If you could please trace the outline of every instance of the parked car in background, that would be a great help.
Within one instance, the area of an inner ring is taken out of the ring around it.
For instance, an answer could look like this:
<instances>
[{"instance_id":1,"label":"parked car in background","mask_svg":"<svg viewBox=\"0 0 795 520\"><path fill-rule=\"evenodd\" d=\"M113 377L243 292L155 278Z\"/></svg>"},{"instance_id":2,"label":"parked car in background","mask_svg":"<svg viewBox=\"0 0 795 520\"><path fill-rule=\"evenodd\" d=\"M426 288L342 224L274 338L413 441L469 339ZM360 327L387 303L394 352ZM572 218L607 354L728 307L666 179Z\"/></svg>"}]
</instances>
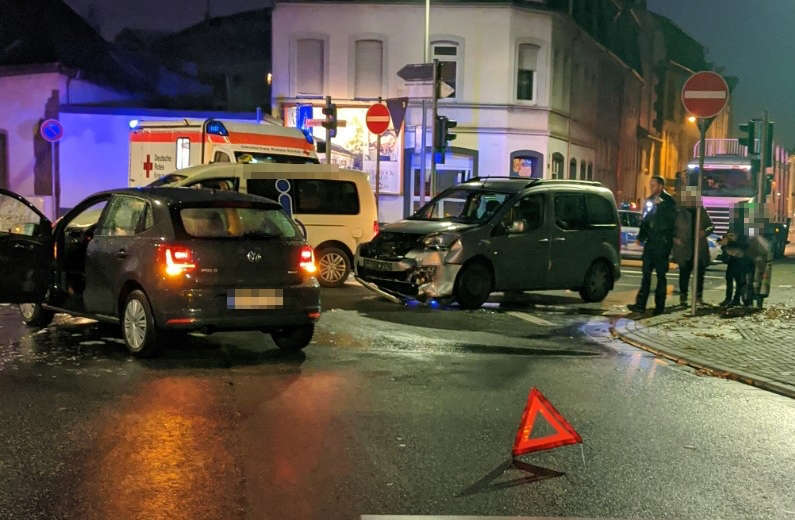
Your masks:
<instances>
[{"instance_id":1,"label":"parked car in background","mask_svg":"<svg viewBox=\"0 0 795 520\"><path fill-rule=\"evenodd\" d=\"M366 173L353 170L341 169L331 165L260 163L244 164L213 164L179 170L179 174L186 177L173 185L178 186L230 190L262 196L291 205L292 215L306 228L309 242L313 247L318 260L318 280L324 287L340 287L345 283L352 269L354 253L359 244L370 241L378 230L378 220L374 194Z\"/></svg>"},{"instance_id":2,"label":"parked car in background","mask_svg":"<svg viewBox=\"0 0 795 520\"><path fill-rule=\"evenodd\" d=\"M140 188L102 192L87 198L52 226L41 212L19 195L0 189L0 302L18 303L24 321L31 326L47 326L56 311L120 325L127 348L133 355L146 356L156 353L161 332L259 330L269 333L278 347L289 350L303 349L310 341L320 312L319 288L312 250L301 231L276 202L244 194L170 188Z\"/></svg>"},{"instance_id":3,"label":"parked car in background","mask_svg":"<svg viewBox=\"0 0 795 520\"><path fill-rule=\"evenodd\" d=\"M641 212L626 210L618 210L621 226L621 257L629 259L641 259L643 252L643 246L637 243L637 237L642 216ZM711 263L717 262L720 254L720 247L717 243L720 237L717 235L713 234L707 237L710 254Z\"/></svg>"},{"instance_id":4,"label":"parked car in background","mask_svg":"<svg viewBox=\"0 0 795 520\"><path fill-rule=\"evenodd\" d=\"M642 219L642 212L627 210L618 210L621 226L621 258L641 259L643 251L643 246L637 243L637 236L639 232L640 223Z\"/></svg>"},{"instance_id":5,"label":"parked car in background","mask_svg":"<svg viewBox=\"0 0 795 520\"><path fill-rule=\"evenodd\" d=\"M393 298L455 299L462 308L471 309L480 307L493 291L513 291L559 289L576 289L584 300L594 302L603 300L620 276L618 215L612 193L597 182L508 178L480 178L446 189L408 219L386 226L371 242L359 246L356 259L356 275L358 280L370 289Z\"/></svg>"}]
</instances>

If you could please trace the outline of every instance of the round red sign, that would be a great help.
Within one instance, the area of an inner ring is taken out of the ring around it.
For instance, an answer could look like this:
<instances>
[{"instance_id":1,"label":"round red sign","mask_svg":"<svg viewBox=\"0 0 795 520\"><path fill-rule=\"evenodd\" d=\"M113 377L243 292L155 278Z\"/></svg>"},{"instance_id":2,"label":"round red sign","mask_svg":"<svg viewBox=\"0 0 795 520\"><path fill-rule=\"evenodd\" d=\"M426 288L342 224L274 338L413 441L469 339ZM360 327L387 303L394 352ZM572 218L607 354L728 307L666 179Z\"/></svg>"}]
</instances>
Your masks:
<instances>
[{"instance_id":1,"label":"round red sign","mask_svg":"<svg viewBox=\"0 0 795 520\"><path fill-rule=\"evenodd\" d=\"M716 116L725 108L729 98L729 88L724 78L715 72L703 71L692 75L684 84L681 95L684 107L691 114L700 118L708 118Z\"/></svg>"},{"instance_id":2,"label":"round red sign","mask_svg":"<svg viewBox=\"0 0 795 520\"><path fill-rule=\"evenodd\" d=\"M388 108L382 104L378 103L369 107L366 116L366 123L368 128L372 133L380 135L388 129L390 120L390 114Z\"/></svg>"}]
</instances>

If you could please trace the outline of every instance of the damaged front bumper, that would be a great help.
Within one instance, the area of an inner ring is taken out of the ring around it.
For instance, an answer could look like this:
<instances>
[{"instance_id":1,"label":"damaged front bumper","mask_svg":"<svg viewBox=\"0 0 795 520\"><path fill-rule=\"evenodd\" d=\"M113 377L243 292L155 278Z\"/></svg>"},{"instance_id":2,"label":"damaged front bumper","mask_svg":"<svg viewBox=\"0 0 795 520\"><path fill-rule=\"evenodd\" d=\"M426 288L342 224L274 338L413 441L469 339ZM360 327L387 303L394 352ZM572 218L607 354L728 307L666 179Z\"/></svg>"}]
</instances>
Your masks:
<instances>
[{"instance_id":1,"label":"damaged front bumper","mask_svg":"<svg viewBox=\"0 0 795 520\"><path fill-rule=\"evenodd\" d=\"M366 257L357 253L354 266L356 279L369 289L393 301L409 299L416 299L420 301L452 297L456 278L461 265L444 262L447 251L441 250L412 250L403 257L395 260L386 260Z\"/></svg>"}]
</instances>

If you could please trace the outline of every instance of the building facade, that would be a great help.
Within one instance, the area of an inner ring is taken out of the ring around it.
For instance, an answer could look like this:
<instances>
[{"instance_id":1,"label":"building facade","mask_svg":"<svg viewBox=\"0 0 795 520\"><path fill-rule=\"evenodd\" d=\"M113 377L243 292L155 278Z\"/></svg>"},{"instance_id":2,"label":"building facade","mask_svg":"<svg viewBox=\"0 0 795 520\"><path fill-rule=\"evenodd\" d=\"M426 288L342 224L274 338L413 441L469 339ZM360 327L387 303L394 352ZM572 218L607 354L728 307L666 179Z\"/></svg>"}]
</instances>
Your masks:
<instances>
[{"instance_id":1,"label":"building facade","mask_svg":"<svg viewBox=\"0 0 795 520\"><path fill-rule=\"evenodd\" d=\"M453 95L439 102L438 113L458 122L456 137L431 183L429 167L424 190L420 186L422 160L430 163L430 128L426 135L426 154L422 148L422 100L410 99L403 131L381 137L381 220L389 221L403 217L419 205L422 192L428 194L477 175L586 179L599 180L616 191L618 197L634 184L637 170L638 128L643 77L583 29L569 14L552 8L545 2L433 2L430 17L430 58L442 61L442 79L453 88ZM424 62L424 5L411 2L288 2L277 2L272 15L273 113L290 125L306 119L295 114L310 104L313 118L320 118L324 95L330 95L339 108L339 119L347 121L334 143L348 149L356 157L355 166L374 172L375 139L364 126L364 111L374 101L408 95L407 85L396 74L404 65Z\"/></svg>"}]
</instances>

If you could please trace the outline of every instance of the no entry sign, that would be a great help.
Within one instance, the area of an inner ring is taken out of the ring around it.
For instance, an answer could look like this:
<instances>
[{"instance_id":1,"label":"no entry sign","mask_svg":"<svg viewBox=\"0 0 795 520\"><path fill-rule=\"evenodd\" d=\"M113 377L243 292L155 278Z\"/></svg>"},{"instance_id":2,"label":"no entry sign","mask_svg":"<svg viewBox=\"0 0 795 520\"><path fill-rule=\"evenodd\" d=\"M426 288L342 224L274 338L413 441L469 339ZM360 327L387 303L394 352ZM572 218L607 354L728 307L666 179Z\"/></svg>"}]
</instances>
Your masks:
<instances>
[{"instance_id":1,"label":"no entry sign","mask_svg":"<svg viewBox=\"0 0 795 520\"><path fill-rule=\"evenodd\" d=\"M390 114L388 109L384 104L377 103L371 106L370 106L366 114L366 123L369 130L373 133L379 135L385 132L388 128L390 120Z\"/></svg>"},{"instance_id":2,"label":"no entry sign","mask_svg":"<svg viewBox=\"0 0 795 520\"><path fill-rule=\"evenodd\" d=\"M715 72L703 71L694 74L686 81L683 87L681 96L684 107L691 114L699 118L712 118L721 112L727 104L729 96L729 88L723 77Z\"/></svg>"}]
</instances>

